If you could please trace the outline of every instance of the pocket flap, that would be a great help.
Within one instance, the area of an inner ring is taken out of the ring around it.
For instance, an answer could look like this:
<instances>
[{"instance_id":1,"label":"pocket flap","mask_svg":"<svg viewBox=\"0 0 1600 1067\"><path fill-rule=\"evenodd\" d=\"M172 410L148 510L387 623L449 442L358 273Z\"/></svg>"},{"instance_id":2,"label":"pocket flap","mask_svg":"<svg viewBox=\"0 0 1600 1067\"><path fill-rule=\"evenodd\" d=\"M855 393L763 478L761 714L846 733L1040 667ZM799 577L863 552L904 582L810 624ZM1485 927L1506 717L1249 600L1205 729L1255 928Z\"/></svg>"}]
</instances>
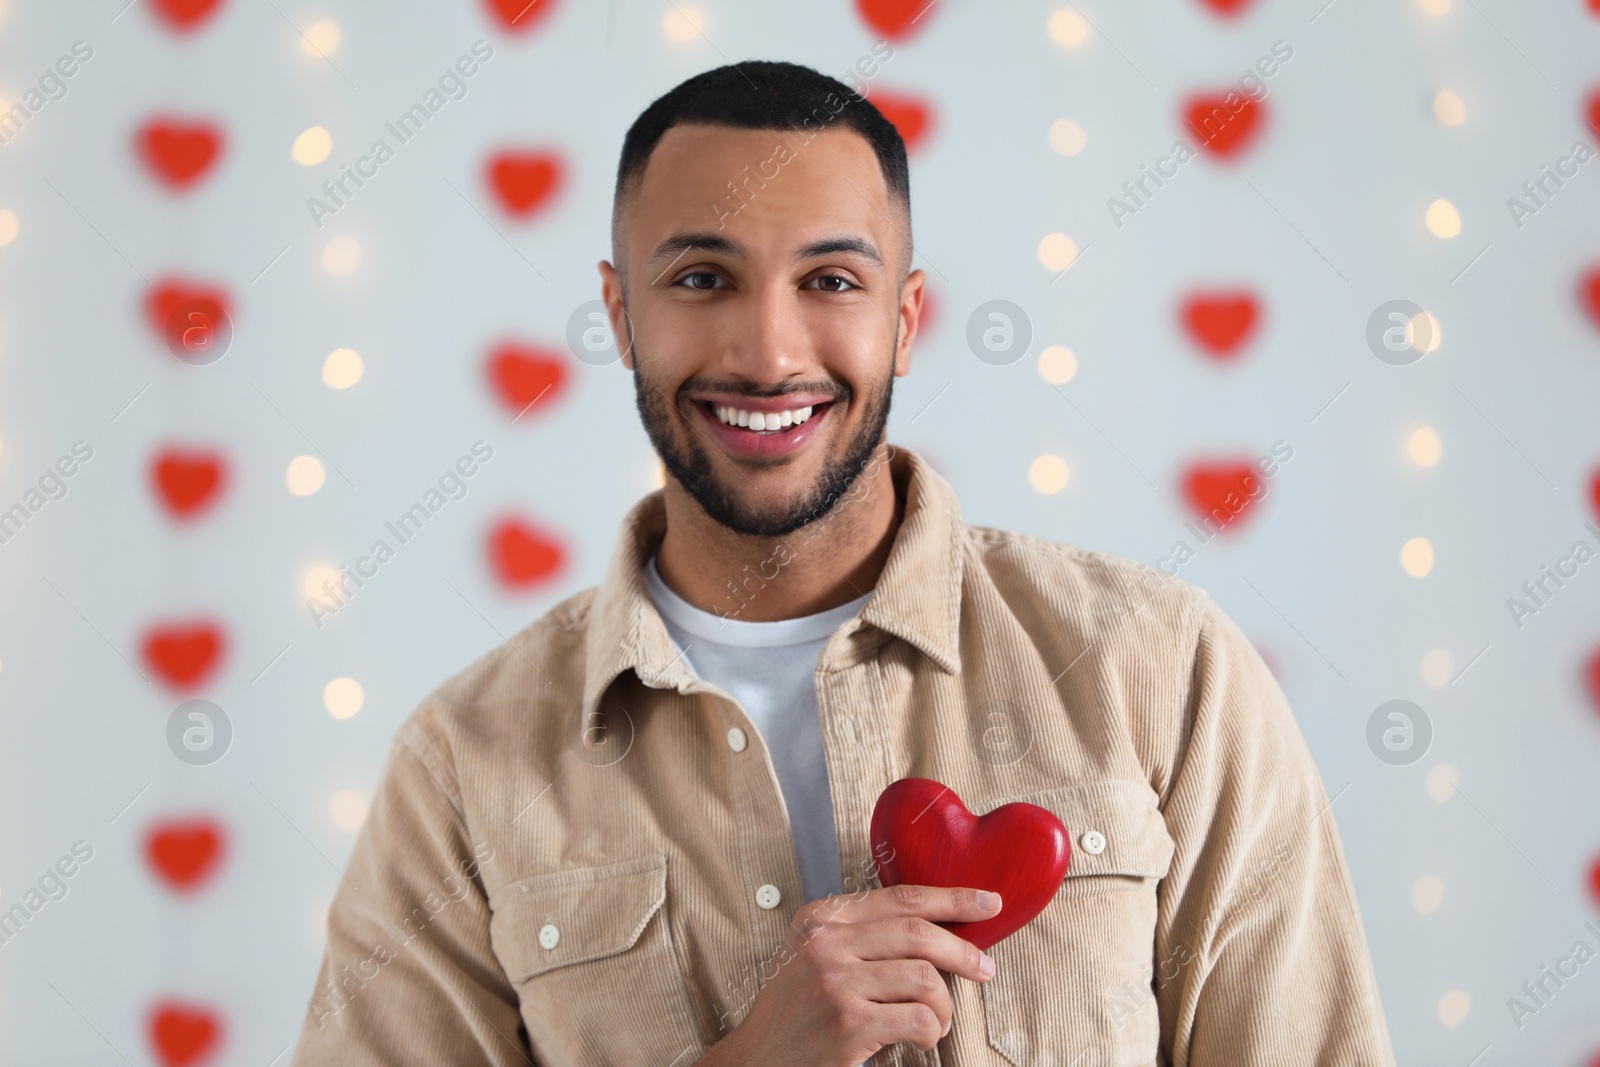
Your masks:
<instances>
[{"instance_id":1,"label":"pocket flap","mask_svg":"<svg viewBox=\"0 0 1600 1067\"><path fill-rule=\"evenodd\" d=\"M995 804L1019 801L1044 807L1061 819L1071 839L1072 848L1067 878L1090 875L1120 875L1161 879L1167 874L1175 849L1153 792L1143 783L1106 779L1005 798ZM1091 831L1099 833L1099 839L1086 841ZM1099 853L1091 852L1088 845L1101 845Z\"/></svg>"},{"instance_id":2,"label":"pocket flap","mask_svg":"<svg viewBox=\"0 0 1600 1067\"><path fill-rule=\"evenodd\" d=\"M491 945L514 984L559 967L614 955L632 947L665 900L666 857L664 853L602 866L562 870L506 884L491 893Z\"/></svg>"}]
</instances>

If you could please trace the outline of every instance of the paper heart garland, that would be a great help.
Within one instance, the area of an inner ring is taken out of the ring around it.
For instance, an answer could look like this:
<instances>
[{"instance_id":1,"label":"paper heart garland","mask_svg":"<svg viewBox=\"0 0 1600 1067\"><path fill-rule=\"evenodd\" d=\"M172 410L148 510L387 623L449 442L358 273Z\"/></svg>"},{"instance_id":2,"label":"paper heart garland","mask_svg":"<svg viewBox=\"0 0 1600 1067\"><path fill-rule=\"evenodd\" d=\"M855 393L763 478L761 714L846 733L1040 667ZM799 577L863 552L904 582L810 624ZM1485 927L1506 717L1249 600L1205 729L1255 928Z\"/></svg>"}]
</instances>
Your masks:
<instances>
[{"instance_id":1,"label":"paper heart garland","mask_svg":"<svg viewBox=\"0 0 1600 1067\"><path fill-rule=\"evenodd\" d=\"M932 126L932 109L930 104L916 97L876 89L871 92L869 100L896 129L905 145L908 153L915 151L927 138Z\"/></svg>"},{"instance_id":2,"label":"paper heart garland","mask_svg":"<svg viewBox=\"0 0 1600 1067\"><path fill-rule=\"evenodd\" d=\"M165 1000L152 1008L147 1024L148 1038L157 1058L166 1067L193 1067L207 1061L219 1049L223 1032L220 1018L207 1006Z\"/></svg>"},{"instance_id":3,"label":"paper heart garland","mask_svg":"<svg viewBox=\"0 0 1600 1067\"><path fill-rule=\"evenodd\" d=\"M556 5L555 0L484 0L489 11L504 28L513 32L522 33L530 31L553 11Z\"/></svg>"},{"instance_id":4,"label":"paper heart garland","mask_svg":"<svg viewBox=\"0 0 1600 1067\"><path fill-rule=\"evenodd\" d=\"M1235 529L1241 519L1253 512L1254 505L1264 498L1261 475L1252 461L1242 459L1194 463L1182 476L1181 486L1184 498L1200 518L1218 524L1223 531Z\"/></svg>"},{"instance_id":5,"label":"paper heart garland","mask_svg":"<svg viewBox=\"0 0 1600 1067\"><path fill-rule=\"evenodd\" d=\"M1585 666L1585 678L1589 697L1596 711L1600 713L1600 647L1591 653Z\"/></svg>"},{"instance_id":6,"label":"paper heart garland","mask_svg":"<svg viewBox=\"0 0 1600 1067\"><path fill-rule=\"evenodd\" d=\"M145 856L153 871L172 889L186 893L198 890L215 874L223 858L225 838L223 828L212 819L202 816L187 819L166 821L153 825L147 832L145 840Z\"/></svg>"},{"instance_id":7,"label":"paper heart garland","mask_svg":"<svg viewBox=\"0 0 1600 1067\"><path fill-rule=\"evenodd\" d=\"M1596 266L1587 271L1580 279L1579 288L1579 296L1580 302L1596 326L1600 328L1600 266Z\"/></svg>"},{"instance_id":8,"label":"paper heart garland","mask_svg":"<svg viewBox=\"0 0 1600 1067\"><path fill-rule=\"evenodd\" d=\"M1202 0L1203 4L1217 14L1224 17L1238 17L1249 5L1252 0Z\"/></svg>"},{"instance_id":9,"label":"paper heart garland","mask_svg":"<svg viewBox=\"0 0 1600 1067\"><path fill-rule=\"evenodd\" d=\"M158 16L172 29L181 32L189 32L195 30L210 18L221 5L221 0L150 0L150 5Z\"/></svg>"},{"instance_id":10,"label":"paper heart garland","mask_svg":"<svg viewBox=\"0 0 1600 1067\"><path fill-rule=\"evenodd\" d=\"M221 129L203 121L191 122L176 118L164 117L150 120L136 133L135 142L138 154L154 176L172 189L181 191L190 188L208 173L219 157L224 142Z\"/></svg>"},{"instance_id":11,"label":"paper heart garland","mask_svg":"<svg viewBox=\"0 0 1600 1067\"><path fill-rule=\"evenodd\" d=\"M900 40L930 22L937 9L937 4L928 0L856 0L856 7L859 15L868 25L891 41Z\"/></svg>"},{"instance_id":12,"label":"paper heart garland","mask_svg":"<svg viewBox=\"0 0 1600 1067\"><path fill-rule=\"evenodd\" d=\"M190 621L155 625L148 630L143 642L143 655L146 663L164 682L175 690L186 691L202 685L216 669L225 651L226 641L222 629L210 621Z\"/></svg>"},{"instance_id":13,"label":"paper heart garland","mask_svg":"<svg viewBox=\"0 0 1600 1067\"><path fill-rule=\"evenodd\" d=\"M564 170L560 157L552 152L528 150L502 150L491 157L487 166L486 178L490 189L506 213L519 220L530 219L542 211L552 200L562 185Z\"/></svg>"},{"instance_id":14,"label":"paper heart garland","mask_svg":"<svg viewBox=\"0 0 1600 1067\"><path fill-rule=\"evenodd\" d=\"M1250 291L1233 291L1195 292L1185 299L1180 310L1180 318L1189 336L1212 357L1226 359L1238 354L1250 337L1259 318L1259 304Z\"/></svg>"},{"instance_id":15,"label":"paper heart garland","mask_svg":"<svg viewBox=\"0 0 1600 1067\"><path fill-rule=\"evenodd\" d=\"M985 950L1032 921L1054 898L1070 865L1070 835L1057 817L1044 808L1024 803L1005 804L981 816L973 815L951 789L929 778L905 778L891 784L879 797L872 816L870 833L881 885L912 884L983 889L1000 893L1003 910L993 918L976 922L938 924Z\"/></svg>"},{"instance_id":16,"label":"paper heart garland","mask_svg":"<svg viewBox=\"0 0 1600 1067\"><path fill-rule=\"evenodd\" d=\"M220 287L171 276L152 285L146 298L144 308L147 320L157 336L174 352L186 347L186 332L198 327L204 330L214 330L230 315L228 294ZM186 316L176 316L179 309L191 304L195 305Z\"/></svg>"},{"instance_id":17,"label":"paper heart garland","mask_svg":"<svg viewBox=\"0 0 1600 1067\"><path fill-rule=\"evenodd\" d=\"M486 372L492 388L514 419L525 417L528 412L547 405L561 395L567 380L567 364L558 353L512 342L505 342L495 348L487 361Z\"/></svg>"},{"instance_id":18,"label":"paper heart garland","mask_svg":"<svg viewBox=\"0 0 1600 1067\"><path fill-rule=\"evenodd\" d=\"M1219 159L1231 159L1248 147L1260 133L1265 113L1265 105L1234 90L1216 94L1199 94L1190 98L1184 109L1185 126L1195 137L1201 150ZM1231 100L1236 106L1236 110L1228 106Z\"/></svg>"},{"instance_id":19,"label":"paper heart garland","mask_svg":"<svg viewBox=\"0 0 1600 1067\"><path fill-rule=\"evenodd\" d=\"M565 552L560 541L524 520L513 516L502 519L491 529L488 540L488 554L491 568L502 585L512 591L521 591L545 582L561 570L565 560Z\"/></svg>"},{"instance_id":20,"label":"paper heart garland","mask_svg":"<svg viewBox=\"0 0 1600 1067\"><path fill-rule=\"evenodd\" d=\"M226 480L226 462L222 455L210 451L170 448L155 456L150 473L156 493L174 517L185 520L195 518L209 507L224 487Z\"/></svg>"}]
</instances>

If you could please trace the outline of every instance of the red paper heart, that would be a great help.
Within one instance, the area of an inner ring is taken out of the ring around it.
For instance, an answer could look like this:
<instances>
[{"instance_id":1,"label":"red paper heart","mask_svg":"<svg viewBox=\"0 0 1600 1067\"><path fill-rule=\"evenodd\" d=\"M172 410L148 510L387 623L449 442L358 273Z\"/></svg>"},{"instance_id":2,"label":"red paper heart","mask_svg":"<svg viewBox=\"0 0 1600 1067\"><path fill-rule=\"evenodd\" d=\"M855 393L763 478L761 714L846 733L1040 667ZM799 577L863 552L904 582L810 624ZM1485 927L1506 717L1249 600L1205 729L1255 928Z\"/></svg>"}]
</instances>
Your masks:
<instances>
[{"instance_id":1,"label":"red paper heart","mask_svg":"<svg viewBox=\"0 0 1600 1067\"><path fill-rule=\"evenodd\" d=\"M931 129L932 119L931 105L916 97L892 93L882 89L871 91L869 100L899 132L908 153L913 151L925 140Z\"/></svg>"},{"instance_id":2,"label":"red paper heart","mask_svg":"<svg viewBox=\"0 0 1600 1067\"><path fill-rule=\"evenodd\" d=\"M222 0L150 0L151 5L157 14L173 29L184 32L191 31L197 28L212 16L220 5Z\"/></svg>"},{"instance_id":3,"label":"red paper heart","mask_svg":"<svg viewBox=\"0 0 1600 1067\"><path fill-rule=\"evenodd\" d=\"M1243 290L1230 292L1195 292L1184 300L1180 315L1185 328L1192 339L1212 356L1225 359L1236 355L1250 337L1258 318L1258 302L1252 293Z\"/></svg>"},{"instance_id":4,"label":"red paper heart","mask_svg":"<svg viewBox=\"0 0 1600 1067\"><path fill-rule=\"evenodd\" d=\"M224 849L224 830L213 820L204 816L181 820L166 821L152 826L147 832L145 840L146 857L153 870L172 888L181 892L194 892L212 877L220 864Z\"/></svg>"},{"instance_id":5,"label":"red paper heart","mask_svg":"<svg viewBox=\"0 0 1600 1067\"><path fill-rule=\"evenodd\" d=\"M1201 94L1190 98L1185 107L1184 116L1187 125L1198 139L1200 148L1221 159L1230 159L1240 153L1259 135L1265 113L1264 104L1233 90L1220 94ZM1236 105L1236 109L1229 107L1230 101Z\"/></svg>"},{"instance_id":6,"label":"red paper heart","mask_svg":"<svg viewBox=\"0 0 1600 1067\"><path fill-rule=\"evenodd\" d=\"M159 453L152 464L150 474L157 494L174 516L181 519L194 518L211 504L223 488L226 478L226 462L220 454L206 451L171 448Z\"/></svg>"},{"instance_id":7,"label":"red paper heart","mask_svg":"<svg viewBox=\"0 0 1600 1067\"><path fill-rule=\"evenodd\" d=\"M515 419L536 408L546 406L560 395L567 380L566 364L557 353L507 341L494 349L485 365L491 387Z\"/></svg>"},{"instance_id":8,"label":"red paper heart","mask_svg":"<svg viewBox=\"0 0 1600 1067\"><path fill-rule=\"evenodd\" d=\"M1596 468L1591 476L1590 489L1590 501L1595 511L1596 516L1600 518L1600 468Z\"/></svg>"},{"instance_id":9,"label":"red paper heart","mask_svg":"<svg viewBox=\"0 0 1600 1067\"><path fill-rule=\"evenodd\" d=\"M1597 856L1592 865L1589 874L1589 888L1597 904L1600 904L1600 856Z\"/></svg>"},{"instance_id":10,"label":"red paper heart","mask_svg":"<svg viewBox=\"0 0 1600 1067\"><path fill-rule=\"evenodd\" d=\"M196 688L208 679L219 664L226 645L224 633L216 624L206 621L195 621L154 626L147 632L143 644L143 653L147 665L171 687L181 691Z\"/></svg>"},{"instance_id":11,"label":"red paper heart","mask_svg":"<svg viewBox=\"0 0 1600 1067\"><path fill-rule=\"evenodd\" d=\"M856 7L860 16L867 24L890 40L899 40L925 25L932 17L936 0L856 0Z\"/></svg>"},{"instance_id":12,"label":"red paper heart","mask_svg":"<svg viewBox=\"0 0 1600 1067\"><path fill-rule=\"evenodd\" d=\"M1596 710L1600 712L1600 647L1590 654L1585 671L1588 694Z\"/></svg>"},{"instance_id":13,"label":"red paper heart","mask_svg":"<svg viewBox=\"0 0 1600 1067\"><path fill-rule=\"evenodd\" d=\"M1600 136L1600 89L1596 89L1588 98L1585 111L1585 115L1589 126L1596 134ZM1600 0L1591 0L1596 4L1600 4Z\"/></svg>"},{"instance_id":14,"label":"red paper heart","mask_svg":"<svg viewBox=\"0 0 1600 1067\"><path fill-rule=\"evenodd\" d=\"M1242 13L1252 0L1201 0L1201 2L1218 14L1225 17L1235 17Z\"/></svg>"},{"instance_id":15,"label":"red paper heart","mask_svg":"<svg viewBox=\"0 0 1600 1067\"><path fill-rule=\"evenodd\" d=\"M147 1024L149 1042L161 1063L169 1067L191 1067L207 1061L220 1048L222 1029L220 1018L207 1006L164 1000L152 1009Z\"/></svg>"},{"instance_id":16,"label":"red paper heart","mask_svg":"<svg viewBox=\"0 0 1600 1067\"><path fill-rule=\"evenodd\" d=\"M175 319L175 313L186 304L195 303L202 318L201 324L219 322L229 314L229 297L224 289L205 283L199 283L176 277L160 280L150 288L144 305L147 319L158 336L170 346L183 344L183 332L197 324L190 315Z\"/></svg>"},{"instance_id":17,"label":"red paper heart","mask_svg":"<svg viewBox=\"0 0 1600 1067\"><path fill-rule=\"evenodd\" d=\"M554 197L562 182L563 168L559 156L551 152L535 151L503 150L491 157L487 170L487 182L507 214L519 219L529 219L544 209Z\"/></svg>"},{"instance_id":18,"label":"red paper heart","mask_svg":"<svg viewBox=\"0 0 1600 1067\"><path fill-rule=\"evenodd\" d=\"M562 568L565 558L565 552L560 542L545 532L519 518L513 516L502 519L491 529L488 540L488 553L491 566L502 585L514 590L522 590L547 581Z\"/></svg>"},{"instance_id":19,"label":"red paper heart","mask_svg":"<svg viewBox=\"0 0 1600 1067\"><path fill-rule=\"evenodd\" d=\"M545 19L556 6L556 0L485 0L486 5L491 13L505 29L520 33L526 32Z\"/></svg>"},{"instance_id":20,"label":"red paper heart","mask_svg":"<svg viewBox=\"0 0 1600 1067\"><path fill-rule=\"evenodd\" d=\"M222 129L202 121L189 122L175 118L156 118L147 122L136 134L135 141L138 153L154 176L174 189L183 190L193 185L209 171L219 156L223 142Z\"/></svg>"},{"instance_id":21,"label":"red paper heart","mask_svg":"<svg viewBox=\"0 0 1600 1067\"><path fill-rule=\"evenodd\" d=\"M1000 893L1002 912L990 919L968 923L939 924L984 950L1031 922L1054 898L1068 869L1071 851L1069 835L1057 816L1042 807L1023 803L1005 804L982 816L972 815L952 789L926 778L905 778L891 784L877 799L869 829L882 886L901 884L976 888Z\"/></svg>"},{"instance_id":22,"label":"red paper heart","mask_svg":"<svg viewBox=\"0 0 1600 1067\"><path fill-rule=\"evenodd\" d=\"M1243 518L1252 513L1254 505L1264 498L1262 478L1254 463L1247 460L1194 463L1184 474L1182 480L1183 495L1191 507L1201 518L1218 525L1223 531L1235 529ZM1253 487L1257 496L1250 496Z\"/></svg>"},{"instance_id":23,"label":"red paper heart","mask_svg":"<svg viewBox=\"0 0 1600 1067\"><path fill-rule=\"evenodd\" d=\"M1600 264L1589 269L1580 279L1579 290L1579 297L1581 303L1596 325L1600 327Z\"/></svg>"}]
</instances>

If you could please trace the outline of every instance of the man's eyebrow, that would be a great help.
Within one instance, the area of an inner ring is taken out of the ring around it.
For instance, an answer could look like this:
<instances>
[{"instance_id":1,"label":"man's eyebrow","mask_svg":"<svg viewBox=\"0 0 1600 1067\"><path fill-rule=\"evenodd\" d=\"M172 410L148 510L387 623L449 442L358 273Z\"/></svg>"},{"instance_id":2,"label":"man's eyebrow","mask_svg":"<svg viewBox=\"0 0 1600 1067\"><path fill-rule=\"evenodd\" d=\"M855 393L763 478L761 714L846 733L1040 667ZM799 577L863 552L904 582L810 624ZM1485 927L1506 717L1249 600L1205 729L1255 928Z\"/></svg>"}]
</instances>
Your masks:
<instances>
[{"instance_id":1,"label":"man's eyebrow","mask_svg":"<svg viewBox=\"0 0 1600 1067\"><path fill-rule=\"evenodd\" d=\"M698 232L680 232L672 234L659 243L646 261L648 265L669 256L675 260L691 249L698 248L708 252L743 258L745 253L742 245L715 231Z\"/></svg>"},{"instance_id":2,"label":"man's eyebrow","mask_svg":"<svg viewBox=\"0 0 1600 1067\"><path fill-rule=\"evenodd\" d=\"M856 235L838 235L817 240L801 248L796 255L797 260L840 254L852 254L861 256L874 262L881 270L884 266L883 259L871 241Z\"/></svg>"}]
</instances>

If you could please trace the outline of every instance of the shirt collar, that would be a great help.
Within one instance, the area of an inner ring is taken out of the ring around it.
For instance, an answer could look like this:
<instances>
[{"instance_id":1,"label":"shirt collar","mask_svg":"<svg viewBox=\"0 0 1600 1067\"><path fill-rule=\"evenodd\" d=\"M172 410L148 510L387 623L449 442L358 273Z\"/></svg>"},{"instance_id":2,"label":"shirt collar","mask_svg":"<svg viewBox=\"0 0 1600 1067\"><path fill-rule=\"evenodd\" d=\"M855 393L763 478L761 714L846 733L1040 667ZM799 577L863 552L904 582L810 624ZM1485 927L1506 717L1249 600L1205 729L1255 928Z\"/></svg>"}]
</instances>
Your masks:
<instances>
[{"instance_id":1,"label":"shirt collar","mask_svg":"<svg viewBox=\"0 0 1600 1067\"><path fill-rule=\"evenodd\" d=\"M909 642L948 674L960 673L959 634L963 533L958 501L953 487L912 450L889 445L891 478L905 493L904 513L874 593L858 617L860 625L869 625ZM644 684L655 688L682 687L692 680L645 588L640 568L658 547L666 527L664 493L659 489L640 500L625 516L608 568L592 602L588 626L582 713L584 723L591 719L603 694L620 674L632 669ZM805 537L805 527L793 536Z\"/></svg>"}]
</instances>

